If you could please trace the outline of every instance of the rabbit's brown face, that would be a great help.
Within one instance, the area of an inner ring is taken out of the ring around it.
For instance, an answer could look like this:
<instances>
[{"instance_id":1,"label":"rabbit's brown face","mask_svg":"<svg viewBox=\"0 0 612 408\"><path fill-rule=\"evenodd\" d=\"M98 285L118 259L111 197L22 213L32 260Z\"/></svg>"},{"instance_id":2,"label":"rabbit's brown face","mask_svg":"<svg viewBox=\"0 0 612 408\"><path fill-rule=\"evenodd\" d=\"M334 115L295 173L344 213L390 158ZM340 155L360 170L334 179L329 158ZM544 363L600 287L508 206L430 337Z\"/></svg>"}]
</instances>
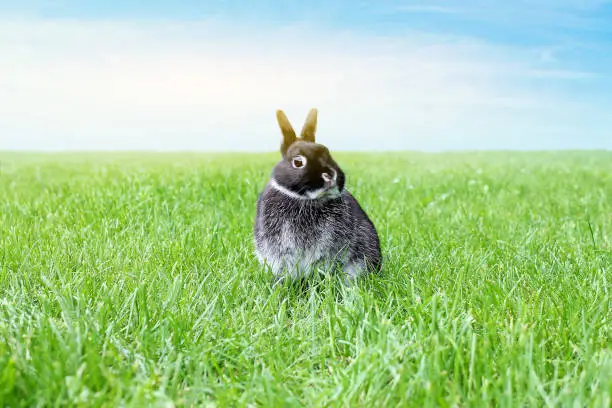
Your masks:
<instances>
[{"instance_id":1,"label":"rabbit's brown face","mask_svg":"<svg viewBox=\"0 0 612 408\"><path fill-rule=\"evenodd\" d=\"M336 198L343 192L345 181L345 175L333 159L327 147L315 142L315 136L317 124L317 110L312 108L307 117L299 138L285 115L281 110L277 111L277 120L283 135L281 146L282 159L273 170L272 181L275 186L287 194L300 199Z\"/></svg>"},{"instance_id":2,"label":"rabbit's brown face","mask_svg":"<svg viewBox=\"0 0 612 408\"><path fill-rule=\"evenodd\" d=\"M320 144L298 140L289 146L283 158L275 167L273 171L273 178L277 184L298 196L307 199L336 198L343 192L345 181L344 173L332 157L327 147Z\"/></svg>"}]
</instances>

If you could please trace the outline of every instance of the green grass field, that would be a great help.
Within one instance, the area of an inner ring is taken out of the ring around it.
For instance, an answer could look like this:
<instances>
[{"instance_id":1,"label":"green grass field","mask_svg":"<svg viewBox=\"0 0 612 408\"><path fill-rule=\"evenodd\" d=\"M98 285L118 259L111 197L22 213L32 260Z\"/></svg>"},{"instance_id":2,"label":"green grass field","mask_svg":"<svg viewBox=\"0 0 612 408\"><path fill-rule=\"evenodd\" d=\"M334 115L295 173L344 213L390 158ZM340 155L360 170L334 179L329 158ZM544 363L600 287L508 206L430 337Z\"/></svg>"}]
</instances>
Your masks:
<instances>
[{"instance_id":1,"label":"green grass field","mask_svg":"<svg viewBox=\"0 0 612 408\"><path fill-rule=\"evenodd\" d=\"M346 288L338 277L317 277L309 287L271 287L271 274L260 268L253 254L252 231L256 199L278 155L114 154L43 155L2 153L0 161L0 406L361 406L366 407L421 406L541 406L610 407L612 395L611 303L612 259L612 152L537 153L377 154L335 154L348 176L347 185L371 216L380 232L385 264L383 273Z\"/></svg>"}]
</instances>

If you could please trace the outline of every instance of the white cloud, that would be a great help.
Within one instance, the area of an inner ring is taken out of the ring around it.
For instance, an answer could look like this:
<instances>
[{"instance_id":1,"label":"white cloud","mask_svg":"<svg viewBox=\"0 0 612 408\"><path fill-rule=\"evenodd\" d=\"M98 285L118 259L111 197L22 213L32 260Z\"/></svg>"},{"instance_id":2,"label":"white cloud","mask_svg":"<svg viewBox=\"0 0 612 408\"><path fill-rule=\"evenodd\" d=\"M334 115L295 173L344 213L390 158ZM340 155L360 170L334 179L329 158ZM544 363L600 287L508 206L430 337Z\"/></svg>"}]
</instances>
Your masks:
<instances>
[{"instance_id":1,"label":"white cloud","mask_svg":"<svg viewBox=\"0 0 612 408\"><path fill-rule=\"evenodd\" d=\"M552 80L589 80L589 74L557 69L549 72L537 66L542 52L497 47L470 40L415 33L402 37L375 37L346 32L330 32L306 26L265 29L219 22L53 21L0 21L0 126L0 149L56 149L277 150L280 135L275 122L274 109L284 108L297 128L312 105L320 109L319 140L337 150L408 149L612 147L607 132L612 128L610 119L605 119L609 106L586 106L584 102L535 85L543 77Z\"/></svg>"}]
</instances>

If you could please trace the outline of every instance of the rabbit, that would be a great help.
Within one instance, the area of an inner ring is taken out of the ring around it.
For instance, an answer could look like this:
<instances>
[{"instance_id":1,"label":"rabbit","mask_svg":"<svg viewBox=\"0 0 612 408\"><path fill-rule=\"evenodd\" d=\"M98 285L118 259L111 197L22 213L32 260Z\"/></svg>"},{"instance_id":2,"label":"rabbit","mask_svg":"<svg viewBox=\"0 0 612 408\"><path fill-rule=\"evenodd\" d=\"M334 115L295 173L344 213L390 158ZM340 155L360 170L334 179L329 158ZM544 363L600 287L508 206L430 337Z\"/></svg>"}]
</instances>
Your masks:
<instances>
[{"instance_id":1,"label":"rabbit","mask_svg":"<svg viewBox=\"0 0 612 408\"><path fill-rule=\"evenodd\" d=\"M258 196L254 229L255 251L260 264L269 266L274 276L273 282L309 277L317 268L340 268L349 283L364 274L381 271L382 260L379 236L373 223L357 201L345 187L345 174L332 157L327 147L315 141L318 111L314 108L309 111L299 139L282 109L275 112L282 134L282 140L280 148L281 159L274 167L265 188Z\"/></svg>"}]
</instances>

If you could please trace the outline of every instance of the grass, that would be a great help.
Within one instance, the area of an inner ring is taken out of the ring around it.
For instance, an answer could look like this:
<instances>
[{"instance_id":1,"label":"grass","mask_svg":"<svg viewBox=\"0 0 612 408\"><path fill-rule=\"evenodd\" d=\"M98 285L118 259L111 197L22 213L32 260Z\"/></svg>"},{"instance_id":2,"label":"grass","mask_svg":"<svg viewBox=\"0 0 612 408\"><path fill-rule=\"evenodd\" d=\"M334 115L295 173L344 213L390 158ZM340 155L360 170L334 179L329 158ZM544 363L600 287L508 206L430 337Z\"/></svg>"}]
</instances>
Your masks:
<instances>
[{"instance_id":1,"label":"grass","mask_svg":"<svg viewBox=\"0 0 612 408\"><path fill-rule=\"evenodd\" d=\"M336 277L318 278L308 287L270 287L271 274L257 266L251 237L256 198L278 156L274 155L106 154L43 155L4 153L0 158L0 406L364 406L497 406L567 406L610 407L612 391L611 311L612 233L612 152L536 153L386 154L336 154L348 177L348 186L364 206L379 229L385 260L384 273L346 289Z\"/></svg>"}]
</instances>

